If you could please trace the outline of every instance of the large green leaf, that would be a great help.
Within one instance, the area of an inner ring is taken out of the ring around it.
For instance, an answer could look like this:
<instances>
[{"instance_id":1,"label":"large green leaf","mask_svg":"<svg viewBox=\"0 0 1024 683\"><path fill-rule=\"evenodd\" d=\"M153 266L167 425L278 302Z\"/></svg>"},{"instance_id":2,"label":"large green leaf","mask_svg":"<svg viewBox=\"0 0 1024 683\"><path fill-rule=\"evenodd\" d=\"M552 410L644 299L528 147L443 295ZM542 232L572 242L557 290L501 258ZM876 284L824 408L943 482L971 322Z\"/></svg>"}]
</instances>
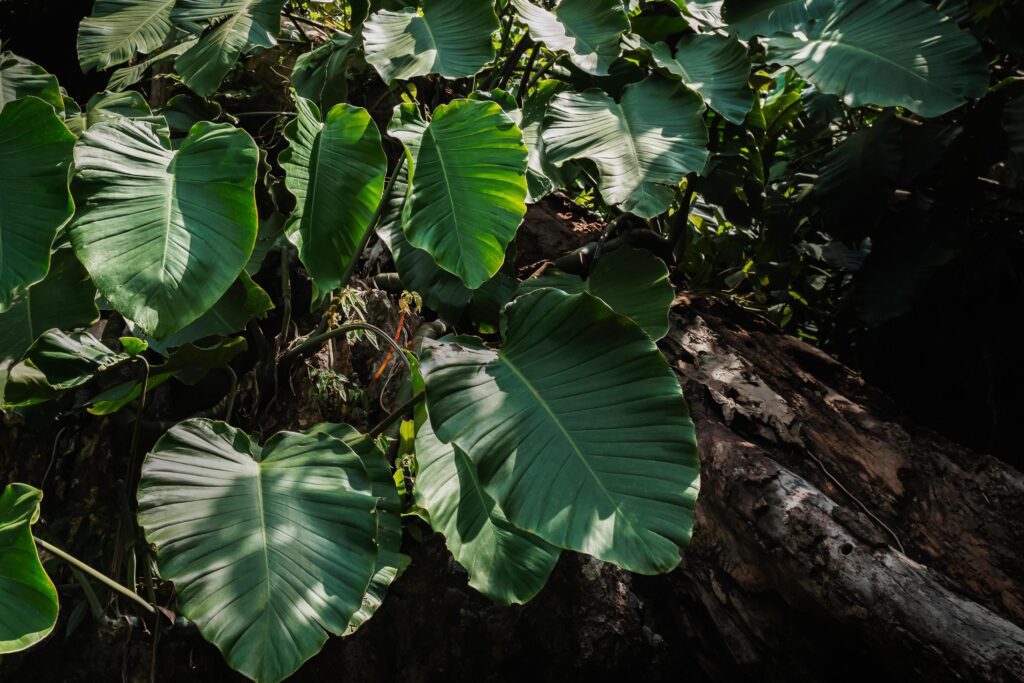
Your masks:
<instances>
[{"instance_id":1,"label":"large green leaf","mask_svg":"<svg viewBox=\"0 0 1024 683\"><path fill-rule=\"evenodd\" d=\"M349 635L365 623L381 605L388 589L399 573L402 557L400 550L402 536L401 503L389 463L384 452L371 437L344 423L320 423L306 432L312 434L323 433L339 439L349 446L360 459L370 479L371 493L377 497L377 511L378 521L376 538L378 549L376 568L360 607L350 621L345 633Z\"/></svg>"},{"instance_id":2,"label":"large green leaf","mask_svg":"<svg viewBox=\"0 0 1024 683\"><path fill-rule=\"evenodd\" d=\"M425 250L414 247L407 240L402 227L402 212L406 201L408 164L401 169L389 195L384 198L386 205L376 229L377 233L390 250L400 279L407 290L419 293L427 306L449 321L458 321L474 293L462 284L458 277L439 267Z\"/></svg>"},{"instance_id":3,"label":"large green leaf","mask_svg":"<svg viewBox=\"0 0 1024 683\"><path fill-rule=\"evenodd\" d=\"M285 0L177 0L171 15L173 21L182 25L200 22L210 22L213 27L196 44L176 60L175 68L189 88L203 96L211 95L244 52L255 47L269 48L276 45L276 37L280 30L280 13Z\"/></svg>"},{"instance_id":4,"label":"large green leaf","mask_svg":"<svg viewBox=\"0 0 1024 683\"><path fill-rule=\"evenodd\" d=\"M967 99L983 96L988 84L988 70L979 44L970 34L959 29L953 21L920 0L851 0L837 4L827 16L801 28L804 34L772 36L769 41L769 61L790 66L824 93L839 95L849 107L870 104L905 107L922 116L938 116L958 107Z\"/></svg>"},{"instance_id":5,"label":"large green leaf","mask_svg":"<svg viewBox=\"0 0 1024 683\"><path fill-rule=\"evenodd\" d=\"M480 484L474 464L457 446L442 443L435 435L430 424L426 422L416 435L416 453L417 473L414 490L417 504L427 511L432 528L444 535L447 546L455 558L468 572L470 585L491 599L504 604L522 604L530 600L545 584L558 559L560 551L535 536L512 525Z\"/></svg>"},{"instance_id":6,"label":"large green leaf","mask_svg":"<svg viewBox=\"0 0 1024 683\"><path fill-rule=\"evenodd\" d=\"M564 84L555 80L541 80L524 103L520 125L528 152L528 168L527 172L528 202L535 203L555 189L561 180L558 170L549 163L545 152L542 131L545 117L552 98L562 90Z\"/></svg>"},{"instance_id":7,"label":"large green leaf","mask_svg":"<svg viewBox=\"0 0 1024 683\"><path fill-rule=\"evenodd\" d=\"M103 91L92 96L87 103L84 111L65 116L65 123L74 134L79 136L86 130L95 125L115 120L122 117L147 120L162 128L167 128L165 119L153 116L149 106L142 94L135 91L116 92L108 91Z\"/></svg>"},{"instance_id":8,"label":"large green leaf","mask_svg":"<svg viewBox=\"0 0 1024 683\"><path fill-rule=\"evenodd\" d=\"M476 289L493 276L503 263L505 252L525 214L527 153L520 130L496 103L463 99L438 107L425 133L417 155L404 229L410 243L427 251L442 268L456 275L471 289Z\"/></svg>"},{"instance_id":9,"label":"large green leaf","mask_svg":"<svg viewBox=\"0 0 1024 683\"><path fill-rule=\"evenodd\" d=\"M83 71L99 70L133 59L137 53L148 54L164 45L176 31L169 17L176 0L97 0L93 8L92 16L85 18L78 27L78 58Z\"/></svg>"},{"instance_id":10,"label":"large green leaf","mask_svg":"<svg viewBox=\"0 0 1024 683\"><path fill-rule=\"evenodd\" d=\"M837 0L726 0L723 4L723 18L728 24L728 30L743 39L748 39L756 35L770 36L776 33L794 33L827 16L837 4Z\"/></svg>"},{"instance_id":11,"label":"large green leaf","mask_svg":"<svg viewBox=\"0 0 1024 683\"><path fill-rule=\"evenodd\" d=\"M585 552L633 571L648 573L670 571L679 561L678 546L689 541L698 486L698 463L694 430L678 381L653 342L639 327L587 293L573 295L545 288L519 298L504 309L503 346L499 352L463 342L426 342L422 364L429 417L438 437L461 448L476 465L481 483L513 524L558 547Z\"/></svg>"},{"instance_id":12,"label":"large green leaf","mask_svg":"<svg viewBox=\"0 0 1024 683\"><path fill-rule=\"evenodd\" d=\"M334 105L345 101L348 89L345 68L349 56L358 45L358 41L344 32L337 32L332 38L316 48L298 57L295 62L291 77L291 84L297 95L315 102L324 110L330 110Z\"/></svg>"},{"instance_id":13,"label":"large green leaf","mask_svg":"<svg viewBox=\"0 0 1024 683\"><path fill-rule=\"evenodd\" d=\"M58 612L58 597L55 587L42 567L31 531L31 526L39 517L39 506L42 496L41 491L25 484L15 483L7 486L0 498L0 654L24 650L47 636L55 626Z\"/></svg>"},{"instance_id":14,"label":"large green leaf","mask_svg":"<svg viewBox=\"0 0 1024 683\"><path fill-rule=\"evenodd\" d=\"M674 292L665 263L648 251L626 247L601 255L586 281L575 275L552 270L545 271L541 276L524 281L517 292L523 294L545 287L553 287L570 294L587 292L602 300L613 310L632 319L655 341L665 336L669 329L668 312L674 298Z\"/></svg>"},{"instance_id":15,"label":"large green leaf","mask_svg":"<svg viewBox=\"0 0 1024 683\"><path fill-rule=\"evenodd\" d=\"M321 648L329 633L342 634L360 605L378 561L376 499L364 466L349 446L329 435L276 434L260 448L248 436L224 423L194 419L178 424L160 439L144 461L139 489L139 522L155 547L161 575L175 583L180 611L196 624L202 634L221 649L229 665L260 683L283 680Z\"/></svg>"},{"instance_id":16,"label":"large green leaf","mask_svg":"<svg viewBox=\"0 0 1024 683\"><path fill-rule=\"evenodd\" d=\"M382 197L387 163L378 129L366 110L342 103L332 107L322 124L317 106L305 98L296 98L297 117L284 128L290 146L280 155L280 163L286 174L286 186L296 198L296 206L286 228L289 240L296 245L300 258L320 292L328 292L341 286L344 275L352 261L360 256L358 252Z\"/></svg>"},{"instance_id":17,"label":"large green leaf","mask_svg":"<svg viewBox=\"0 0 1024 683\"><path fill-rule=\"evenodd\" d=\"M35 63L9 52L0 52L0 109L10 102L28 96L38 97L60 111L64 109L63 101L57 79Z\"/></svg>"},{"instance_id":18,"label":"large green leaf","mask_svg":"<svg viewBox=\"0 0 1024 683\"><path fill-rule=\"evenodd\" d=\"M594 162L600 174L600 191L605 202L646 218L661 214L670 207L678 185L688 172L702 172L708 157L708 133L703 119L704 105L700 97L675 83L653 77L627 87L619 103L602 92L593 89L582 93L562 93L554 97L549 107L548 122L542 133L546 158L557 166L571 159L586 158Z\"/></svg>"},{"instance_id":19,"label":"large green leaf","mask_svg":"<svg viewBox=\"0 0 1024 683\"><path fill-rule=\"evenodd\" d=\"M44 277L48 271L50 249L58 230L72 214L73 206L68 187L68 174L75 138L48 103L34 97L25 98L5 104L0 112L0 313L10 306L13 296Z\"/></svg>"},{"instance_id":20,"label":"large green leaf","mask_svg":"<svg viewBox=\"0 0 1024 683\"><path fill-rule=\"evenodd\" d=\"M8 311L0 315L0 359L19 359L42 333L52 328L69 329L87 326L98 318L99 312L95 302L96 290L84 268L69 248L61 248L53 254L50 269L45 279L29 288L25 295L14 302Z\"/></svg>"},{"instance_id":21,"label":"large green leaf","mask_svg":"<svg viewBox=\"0 0 1024 683\"><path fill-rule=\"evenodd\" d=\"M512 4L520 18L527 26L532 39L546 45L550 50L567 52L572 62L582 70L595 75L606 75L611 64L620 55L619 39L630 27L621 0L561 0L551 12L526 0L512 0Z\"/></svg>"},{"instance_id":22,"label":"large green leaf","mask_svg":"<svg viewBox=\"0 0 1024 683\"><path fill-rule=\"evenodd\" d=\"M206 338L226 335L243 330L251 319L260 317L274 307L273 301L265 291L255 283L244 270L218 301L197 319L179 331L163 339L150 341L151 348L161 353L166 353L171 349Z\"/></svg>"},{"instance_id":23,"label":"large green leaf","mask_svg":"<svg viewBox=\"0 0 1024 683\"><path fill-rule=\"evenodd\" d=\"M498 30L499 24L492 0L423 0L422 14L410 6L398 11L381 10L370 16L363 26L364 46L367 62L373 65L386 83L399 79L408 79L433 73L449 78L466 78L474 75L496 56L491 35Z\"/></svg>"},{"instance_id":24,"label":"large green leaf","mask_svg":"<svg viewBox=\"0 0 1024 683\"><path fill-rule=\"evenodd\" d=\"M248 134L229 125L201 122L194 127L175 153L151 123L122 119L89 129L75 146L76 173L72 185L79 207L67 233L100 292L123 314L156 339L169 336L195 320L218 301L244 269L256 239L257 219L254 190L258 159L257 147Z\"/></svg>"},{"instance_id":25,"label":"large green leaf","mask_svg":"<svg viewBox=\"0 0 1024 683\"><path fill-rule=\"evenodd\" d=\"M729 121L741 126L753 103L753 93L748 84L751 67L746 48L734 38L713 34L696 34L685 36L678 41L674 56L663 42L650 47L657 66L680 78L685 85L699 93L708 105Z\"/></svg>"}]
</instances>

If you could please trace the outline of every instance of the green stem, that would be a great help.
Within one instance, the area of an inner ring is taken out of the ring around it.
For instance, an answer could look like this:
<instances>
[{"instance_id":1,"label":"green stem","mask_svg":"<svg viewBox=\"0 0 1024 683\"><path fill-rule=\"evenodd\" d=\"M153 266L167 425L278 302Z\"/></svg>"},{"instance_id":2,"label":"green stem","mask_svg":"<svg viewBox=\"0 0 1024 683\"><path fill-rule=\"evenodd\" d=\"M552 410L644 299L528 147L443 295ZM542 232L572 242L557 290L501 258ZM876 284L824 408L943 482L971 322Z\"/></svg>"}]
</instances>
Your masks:
<instances>
[{"instance_id":1,"label":"green stem","mask_svg":"<svg viewBox=\"0 0 1024 683\"><path fill-rule=\"evenodd\" d=\"M392 175L385 188L381 201L369 223L369 227L360 242L340 282L339 290L346 287L353 274L361 256L367 245L371 236L374 232L387 204L395 183L406 162L406 156L403 152L399 157Z\"/></svg>"},{"instance_id":2,"label":"green stem","mask_svg":"<svg viewBox=\"0 0 1024 683\"><path fill-rule=\"evenodd\" d=\"M407 401L400 406L369 431L368 435L373 438L377 437L395 422L406 414L412 408L418 403L425 398L425 392L421 391L413 396Z\"/></svg>"},{"instance_id":3,"label":"green stem","mask_svg":"<svg viewBox=\"0 0 1024 683\"><path fill-rule=\"evenodd\" d=\"M35 537L35 542L41 547L83 573L95 579L134 602L150 614L156 614L156 609L144 600L136 593L113 580L62 550L40 538Z\"/></svg>"}]
</instances>

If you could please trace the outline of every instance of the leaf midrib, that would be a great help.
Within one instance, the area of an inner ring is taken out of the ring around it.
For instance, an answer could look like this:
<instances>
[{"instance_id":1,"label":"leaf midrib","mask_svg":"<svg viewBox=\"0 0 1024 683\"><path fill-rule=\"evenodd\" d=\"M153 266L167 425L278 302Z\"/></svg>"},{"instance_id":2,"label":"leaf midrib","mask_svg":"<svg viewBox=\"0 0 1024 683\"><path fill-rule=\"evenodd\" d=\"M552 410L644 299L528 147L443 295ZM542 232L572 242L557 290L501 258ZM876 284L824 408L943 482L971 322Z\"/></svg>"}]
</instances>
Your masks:
<instances>
[{"instance_id":1,"label":"leaf midrib","mask_svg":"<svg viewBox=\"0 0 1024 683\"><path fill-rule=\"evenodd\" d=\"M645 539L644 535L637 529L632 520L613 497L597 473L590 465L583 453L540 392L509 358L506 352L502 350L497 354L502 363L510 370L531 393L537 402L541 406L572 448L573 452L585 468L618 515L636 535L637 539Z\"/></svg>"}]
</instances>

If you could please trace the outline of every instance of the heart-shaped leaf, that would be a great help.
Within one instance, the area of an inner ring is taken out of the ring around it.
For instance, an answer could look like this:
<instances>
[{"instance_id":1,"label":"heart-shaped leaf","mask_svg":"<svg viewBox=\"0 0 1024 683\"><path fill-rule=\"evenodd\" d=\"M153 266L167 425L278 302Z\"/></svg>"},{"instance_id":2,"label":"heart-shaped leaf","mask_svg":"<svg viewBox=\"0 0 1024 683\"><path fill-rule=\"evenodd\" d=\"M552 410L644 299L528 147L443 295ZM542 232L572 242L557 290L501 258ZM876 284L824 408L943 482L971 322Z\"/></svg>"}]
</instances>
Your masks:
<instances>
[{"instance_id":1,"label":"heart-shaped leaf","mask_svg":"<svg viewBox=\"0 0 1024 683\"><path fill-rule=\"evenodd\" d=\"M708 132L703 119L704 105L700 97L675 83L654 78L626 87L620 102L616 102L603 92L592 89L582 93L560 93L553 98L548 110L548 121L542 133L546 159L557 166L571 159L586 158L592 160L600 173L599 189L605 202L646 218L657 216L670 208L678 185L689 172L702 172L708 157Z\"/></svg>"},{"instance_id":2,"label":"heart-shaped leaf","mask_svg":"<svg viewBox=\"0 0 1024 683\"><path fill-rule=\"evenodd\" d=\"M492 102L463 99L438 107L425 131L416 158L404 229L410 243L428 252L439 266L456 275L471 289L476 289L493 276L503 263L505 252L525 214L527 153L520 130L498 105Z\"/></svg>"},{"instance_id":3,"label":"heart-shaped leaf","mask_svg":"<svg viewBox=\"0 0 1024 683\"><path fill-rule=\"evenodd\" d=\"M449 78L464 78L473 76L495 57L492 35L499 29L498 19L494 12L494 3L489 0L462 0L458 3L447 0L423 0L422 14L411 6L399 11L381 10L370 16L363 26L364 46L367 62L373 65L386 83L399 79L408 79L433 73Z\"/></svg>"},{"instance_id":4,"label":"heart-shaped leaf","mask_svg":"<svg viewBox=\"0 0 1024 683\"><path fill-rule=\"evenodd\" d=\"M257 219L254 190L258 159L257 146L246 132L228 125L202 122L194 126L175 153L153 123L121 118L89 129L75 146L76 173L72 185L79 208L67 232L73 247L100 291L123 315L138 324L148 334L157 338L169 336L198 318L220 299L244 269L256 239Z\"/></svg>"},{"instance_id":5,"label":"heart-shaped leaf","mask_svg":"<svg viewBox=\"0 0 1024 683\"><path fill-rule=\"evenodd\" d=\"M289 240L296 245L300 258L320 292L328 292L341 286L343 277L353 260L359 257L359 250L382 197L387 163L378 129L366 110L342 103L331 108L322 124L317 106L305 98L296 98L297 117L284 128L290 146L279 157L286 174L286 185L296 198L296 206L286 228Z\"/></svg>"},{"instance_id":6,"label":"heart-shaped leaf","mask_svg":"<svg viewBox=\"0 0 1024 683\"><path fill-rule=\"evenodd\" d=\"M180 611L197 625L202 634L221 649L230 666L257 681L273 683L284 679L321 648L329 633L342 634L361 603L378 561L376 499L366 469L350 447L327 434L278 433L260 448L241 432L224 423L195 419L178 424L160 439L144 461L139 489L139 520L149 541L156 545L160 574L175 583Z\"/></svg>"},{"instance_id":7,"label":"heart-shaped leaf","mask_svg":"<svg viewBox=\"0 0 1024 683\"><path fill-rule=\"evenodd\" d=\"M519 298L504 309L503 347L498 351L459 341L426 342L422 364L430 420L439 438L460 448L474 463L485 491L494 498L511 523L558 547L580 551L640 573L667 572L679 563L679 545L689 542L698 487L698 463L694 429L677 379L651 339L637 325L587 293L569 295L554 289L542 289Z\"/></svg>"},{"instance_id":8,"label":"heart-shaped leaf","mask_svg":"<svg viewBox=\"0 0 1024 683\"><path fill-rule=\"evenodd\" d=\"M527 26L531 37L534 41L544 43L550 50L567 52L572 62L582 70L595 75L607 75L609 67L621 52L619 41L623 33L629 29L629 23L621 0L561 0L551 12L526 0L512 0L512 4L520 18Z\"/></svg>"}]
</instances>

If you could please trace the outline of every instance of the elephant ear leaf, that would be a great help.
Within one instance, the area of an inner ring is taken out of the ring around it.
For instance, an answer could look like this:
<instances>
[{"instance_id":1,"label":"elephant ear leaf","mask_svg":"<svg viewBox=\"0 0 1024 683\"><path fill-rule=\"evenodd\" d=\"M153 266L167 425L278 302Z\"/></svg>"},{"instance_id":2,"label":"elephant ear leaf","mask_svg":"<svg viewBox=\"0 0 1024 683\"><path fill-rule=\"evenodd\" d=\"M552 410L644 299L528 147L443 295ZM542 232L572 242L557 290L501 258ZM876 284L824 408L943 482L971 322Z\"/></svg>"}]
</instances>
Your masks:
<instances>
[{"instance_id":1,"label":"elephant ear leaf","mask_svg":"<svg viewBox=\"0 0 1024 683\"><path fill-rule=\"evenodd\" d=\"M395 12L383 9L370 16L363 26L364 44L367 62L375 67L386 84L398 79L408 79L433 73L449 78L465 78L473 76L495 57L495 50L491 36L500 28L492 0L424 0L421 14L411 6Z\"/></svg>"},{"instance_id":2,"label":"elephant ear leaf","mask_svg":"<svg viewBox=\"0 0 1024 683\"><path fill-rule=\"evenodd\" d=\"M430 421L439 439L457 446L474 463L483 489L493 498L510 523L557 547L584 552L638 573L669 572L679 562L679 546L690 541L699 477L694 427L676 378L652 340L634 323L587 293L570 295L555 289L543 289L516 299L504 309L502 325L504 344L499 352L461 341L427 342L422 363Z\"/></svg>"},{"instance_id":3,"label":"elephant ear leaf","mask_svg":"<svg viewBox=\"0 0 1024 683\"><path fill-rule=\"evenodd\" d=\"M175 60L175 68L189 88L198 94L206 97L212 94L243 53L254 47L270 48L276 45L276 37L280 30L280 14L285 0L177 0L171 14L172 21L183 26L209 22L211 27L196 44Z\"/></svg>"},{"instance_id":4,"label":"elephant ear leaf","mask_svg":"<svg viewBox=\"0 0 1024 683\"><path fill-rule=\"evenodd\" d=\"M521 131L496 103L463 99L438 107L424 134L416 156L404 227L409 243L428 252L440 267L458 276L469 289L477 289L497 272L504 260L505 252L525 214L527 153Z\"/></svg>"},{"instance_id":5,"label":"elephant ear leaf","mask_svg":"<svg viewBox=\"0 0 1024 683\"><path fill-rule=\"evenodd\" d=\"M343 634L360 605L378 563L376 497L364 464L346 443L325 434L278 433L260 448L246 435L222 422L194 419L178 424L159 440L144 462L138 495L139 519L148 540L156 546L160 575L174 582L181 612L196 624L203 636L220 648L230 666L259 683L281 682L321 648L329 634Z\"/></svg>"},{"instance_id":6,"label":"elephant ear leaf","mask_svg":"<svg viewBox=\"0 0 1024 683\"><path fill-rule=\"evenodd\" d=\"M0 616L0 655L26 649L46 637L54 628L58 613L58 597L55 587L42 566L30 527L39 517L39 506L42 496L41 491L25 484L15 483L7 486L0 497Z\"/></svg>"},{"instance_id":7,"label":"elephant ear leaf","mask_svg":"<svg viewBox=\"0 0 1024 683\"><path fill-rule=\"evenodd\" d=\"M73 204L68 188L68 174L75 138L49 104L35 97L26 97L6 104L0 114L0 241L0 313L8 309L14 296L45 277L49 267L51 246L59 228L72 216Z\"/></svg>"},{"instance_id":8,"label":"elephant ear leaf","mask_svg":"<svg viewBox=\"0 0 1024 683\"><path fill-rule=\"evenodd\" d=\"M522 295L544 287L553 287L570 294L587 292L602 300L613 310L632 319L655 341L665 336L669 331L668 312L675 295L665 263L648 251L627 247L602 255L598 260L589 277L585 280L571 274L550 270L539 276L525 281L519 286L518 294Z\"/></svg>"},{"instance_id":9,"label":"elephant ear leaf","mask_svg":"<svg viewBox=\"0 0 1024 683\"><path fill-rule=\"evenodd\" d=\"M561 0L552 12L537 6L528 0L511 0L520 19L527 25L532 40L543 43L551 50L567 52L572 63L585 72L595 75L607 75L609 67L621 52L620 39L623 33L629 29L629 21L620 0Z\"/></svg>"},{"instance_id":10,"label":"elephant ear leaf","mask_svg":"<svg viewBox=\"0 0 1024 683\"><path fill-rule=\"evenodd\" d=\"M177 0L98 0L94 6L92 15L81 22L78 33L78 56L82 71L99 70L130 60L138 54L149 54L164 45L175 32L175 28L171 21L171 12Z\"/></svg>"},{"instance_id":11,"label":"elephant ear leaf","mask_svg":"<svg viewBox=\"0 0 1024 683\"><path fill-rule=\"evenodd\" d=\"M967 99L982 97L988 85L988 70L979 44L970 34L959 29L955 22L920 0L852 0L835 4L831 12L819 20L801 26L801 32L790 35L776 35L769 38L769 61L792 67L821 91L839 96L848 106L875 105L905 107L924 117L939 116L959 106Z\"/></svg>"},{"instance_id":12,"label":"elephant ear leaf","mask_svg":"<svg viewBox=\"0 0 1024 683\"><path fill-rule=\"evenodd\" d=\"M176 152L154 124L127 118L89 128L75 146L76 173L72 185L79 207L68 230L69 240L101 293L120 312L140 326L147 334L160 340L180 330L212 307L244 270L257 236L257 216L254 192L258 160L257 148L249 134L228 124L196 123Z\"/></svg>"},{"instance_id":13,"label":"elephant ear leaf","mask_svg":"<svg viewBox=\"0 0 1024 683\"><path fill-rule=\"evenodd\" d=\"M57 79L35 63L9 52L0 52L0 110L9 103L27 96L34 96L44 101L60 112L64 112L64 105Z\"/></svg>"},{"instance_id":14,"label":"elephant ear leaf","mask_svg":"<svg viewBox=\"0 0 1024 683\"><path fill-rule=\"evenodd\" d=\"M600 173L599 189L606 202L642 217L649 218L661 214L671 206L678 185L688 173L702 171L708 158L708 133L703 117L705 107L700 97L676 83L653 78L626 87L620 102L616 102L603 92L595 90L559 93L550 101L546 126L542 132L546 160L558 167L568 160L584 158L592 160Z\"/></svg>"},{"instance_id":15,"label":"elephant ear leaf","mask_svg":"<svg viewBox=\"0 0 1024 683\"><path fill-rule=\"evenodd\" d=\"M444 535L447 546L455 558L469 572L469 584L487 597L504 604L523 604L536 595L546 582L558 559L560 551L537 537L512 525L481 485L473 463L458 447L438 441L429 422L422 425L416 437L416 453L417 471L415 493L417 504L428 512L431 527Z\"/></svg>"},{"instance_id":16,"label":"elephant ear leaf","mask_svg":"<svg viewBox=\"0 0 1024 683\"><path fill-rule=\"evenodd\" d=\"M279 158L286 175L286 185L296 198L296 207L286 228L288 237L297 247L299 256L320 292L328 292L341 286L343 277L352 262L360 256L359 252L382 197L387 163L378 130L366 110L343 103L335 105L321 124L317 106L305 98L296 98L297 116L284 130L290 146Z\"/></svg>"}]
</instances>

